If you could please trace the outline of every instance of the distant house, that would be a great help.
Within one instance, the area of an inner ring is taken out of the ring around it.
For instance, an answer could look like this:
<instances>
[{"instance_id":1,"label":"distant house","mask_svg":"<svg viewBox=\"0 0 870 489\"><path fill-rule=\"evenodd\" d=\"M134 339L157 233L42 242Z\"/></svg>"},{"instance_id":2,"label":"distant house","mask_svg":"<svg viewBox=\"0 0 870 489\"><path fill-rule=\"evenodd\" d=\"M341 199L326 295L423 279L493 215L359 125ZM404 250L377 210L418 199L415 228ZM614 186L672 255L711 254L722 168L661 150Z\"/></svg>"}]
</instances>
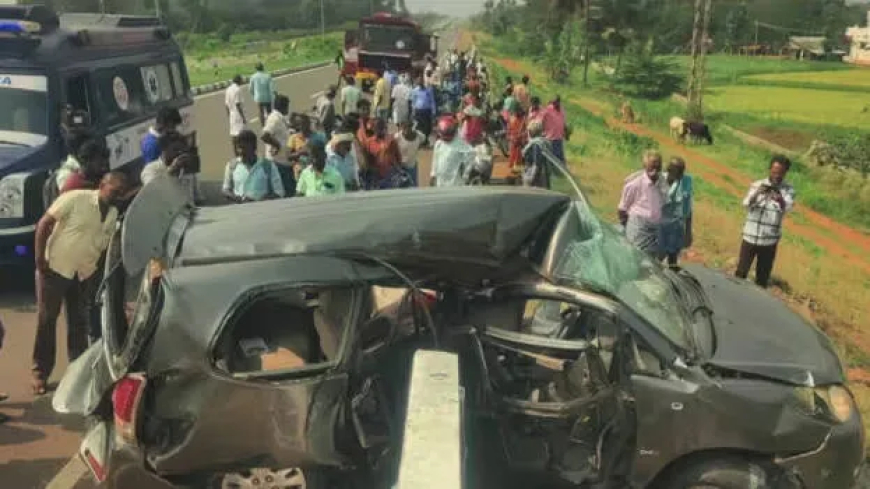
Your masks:
<instances>
[{"instance_id":1,"label":"distant house","mask_svg":"<svg viewBox=\"0 0 870 489\"><path fill-rule=\"evenodd\" d=\"M790 36L787 44L782 49L781 53L785 56L795 59L802 60L841 60L847 53L840 49L835 49L828 51L826 48L827 39L825 37L809 36Z\"/></svg>"},{"instance_id":2,"label":"distant house","mask_svg":"<svg viewBox=\"0 0 870 489\"><path fill-rule=\"evenodd\" d=\"M849 63L864 65L870 65L870 12L868 12L868 21L866 27L853 26L847 29L846 34L850 41L850 49L848 54L843 60Z\"/></svg>"},{"instance_id":3,"label":"distant house","mask_svg":"<svg viewBox=\"0 0 870 489\"><path fill-rule=\"evenodd\" d=\"M804 60L806 59L811 60L822 59L826 54L825 45L826 37L790 36L787 44L782 49L782 54L795 59Z\"/></svg>"}]
</instances>

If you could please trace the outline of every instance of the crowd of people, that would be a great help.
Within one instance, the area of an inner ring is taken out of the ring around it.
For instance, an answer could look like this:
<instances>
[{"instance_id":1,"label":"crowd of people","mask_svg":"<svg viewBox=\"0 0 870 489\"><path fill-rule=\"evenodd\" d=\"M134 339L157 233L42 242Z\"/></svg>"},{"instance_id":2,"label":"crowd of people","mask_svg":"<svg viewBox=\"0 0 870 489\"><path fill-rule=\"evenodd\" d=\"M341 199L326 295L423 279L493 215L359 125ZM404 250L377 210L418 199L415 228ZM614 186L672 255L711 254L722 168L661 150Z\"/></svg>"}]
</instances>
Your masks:
<instances>
[{"instance_id":1,"label":"crowd of people","mask_svg":"<svg viewBox=\"0 0 870 489\"><path fill-rule=\"evenodd\" d=\"M419 150L432 146L432 164L428 184L439 187L489 183L493 165L492 140L502 132L507 140L509 162L514 184L550 188L553 170L565 165L564 143L571 135L558 95L545 106L532 92L528 75L515 84L509 76L502 88L492 89L483 59L453 50L439 62L429 57L422 73L398 72L386 66L380 71L370 100L349 76L342 87L330 86L318 99L312 113L291 113L289 97L276 92L274 81L260 64L248 86L263 125L259 135L251 128L241 100L242 78L237 76L224 95L234 156L225 166L221 192L229 203L238 204L298 196L315 196L419 186ZM44 394L55 363L56 325L62 303L66 303L68 359L76 359L101 333L93 304L107 246L119 215L140 187L162 175L179 179L193 202L202 202L197 176L200 164L195 142L179 131L183 119L177 109L164 108L140 143L144 166L128 171L111 171L106 141L90 132L82 115L68 109L62 122L68 156L44 187L47 210L37 226L35 245L37 280L37 321L33 355L33 394ZM643 169L626 177L617 213L628 241L657 260L676 266L681 252L692 245L693 187L684 159L673 156L664 172L662 154L650 150L643 157ZM794 206L795 190L785 180L791 161L778 155L771 160L769 177L753 183L744 201L748 213L743 232L737 275L744 279L757 259L756 283L767 287L780 238L783 216ZM5 332L0 322L0 347Z\"/></svg>"}]
</instances>

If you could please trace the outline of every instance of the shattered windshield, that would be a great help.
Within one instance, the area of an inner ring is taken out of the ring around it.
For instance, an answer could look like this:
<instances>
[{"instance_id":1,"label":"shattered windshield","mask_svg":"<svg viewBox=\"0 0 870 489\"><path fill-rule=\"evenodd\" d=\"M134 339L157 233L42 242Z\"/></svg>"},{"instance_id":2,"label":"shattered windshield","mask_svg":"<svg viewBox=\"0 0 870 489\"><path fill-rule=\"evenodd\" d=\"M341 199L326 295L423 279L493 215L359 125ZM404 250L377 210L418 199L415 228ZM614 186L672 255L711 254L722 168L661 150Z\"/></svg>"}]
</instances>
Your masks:
<instances>
[{"instance_id":1,"label":"shattered windshield","mask_svg":"<svg viewBox=\"0 0 870 489\"><path fill-rule=\"evenodd\" d=\"M689 339L689 323L678 298L660 266L625 240L611 225L602 223L586 204L577 201L573 205L571 232L556 264L554 275L557 279L581 284L586 288L611 294L644 318L675 344L687 349L691 347Z\"/></svg>"}]
</instances>

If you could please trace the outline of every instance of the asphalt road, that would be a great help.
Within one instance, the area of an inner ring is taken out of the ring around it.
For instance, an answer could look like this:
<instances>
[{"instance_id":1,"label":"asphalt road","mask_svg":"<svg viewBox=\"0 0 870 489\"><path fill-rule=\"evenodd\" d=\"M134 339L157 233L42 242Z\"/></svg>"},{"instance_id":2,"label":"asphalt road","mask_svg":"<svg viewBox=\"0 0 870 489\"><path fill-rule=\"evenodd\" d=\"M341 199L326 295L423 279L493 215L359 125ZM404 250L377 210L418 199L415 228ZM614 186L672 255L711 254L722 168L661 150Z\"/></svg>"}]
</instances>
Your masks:
<instances>
[{"instance_id":1,"label":"asphalt road","mask_svg":"<svg viewBox=\"0 0 870 489\"><path fill-rule=\"evenodd\" d=\"M81 420L54 414L48 395L35 400L30 392L30 378L31 354L36 322L32 274L0 269L0 317L7 329L5 344L0 352L0 392L7 392L11 398L0 405L0 412L13 418L0 427L0 489L70 489L84 489L92 486L83 466L76 461L68 463L77 450L80 440ZM224 165L232 155L223 92L200 96L196 99L194 115L203 166L203 181L213 181L206 185L210 194L217 190L216 181L222 178ZM290 97L293 111L308 111L317 95L337 79L336 68L328 67L286 76L277 80L278 91ZM58 382L67 364L65 352L65 321L61 318L58 329L58 363L50 382ZM251 119L258 114L252 100L246 100L245 111ZM251 129L260 132L259 121L252 121Z\"/></svg>"}]
</instances>

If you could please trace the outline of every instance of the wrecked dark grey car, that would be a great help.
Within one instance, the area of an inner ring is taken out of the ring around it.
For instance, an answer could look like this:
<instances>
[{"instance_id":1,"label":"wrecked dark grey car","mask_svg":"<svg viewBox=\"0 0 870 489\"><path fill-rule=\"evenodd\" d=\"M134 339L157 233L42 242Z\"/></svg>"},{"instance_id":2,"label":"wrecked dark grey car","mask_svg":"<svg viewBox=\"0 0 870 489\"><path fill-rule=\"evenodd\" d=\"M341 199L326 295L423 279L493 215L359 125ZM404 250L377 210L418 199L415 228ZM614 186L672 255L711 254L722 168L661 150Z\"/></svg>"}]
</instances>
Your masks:
<instances>
[{"instance_id":1,"label":"wrecked dark grey car","mask_svg":"<svg viewBox=\"0 0 870 489\"><path fill-rule=\"evenodd\" d=\"M102 488L222 487L389 487L395 482L410 358L418 347L456 352L464 390L465 487L542 487L547 479L580 487L745 488L850 488L863 455L864 432L840 363L828 339L775 298L749 284L697 266L674 272L651 262L595 217L584 202L544 190L482 187L402 190L199 209L190 207L172 180L159 180L145 187L134 201L110 247L103 296L104 339L69 367L53 401L57 411L84 414L93 420L80 452ZM395 292L392 301L379 300L385 290Z\"/></svg>"}]
</instances>

